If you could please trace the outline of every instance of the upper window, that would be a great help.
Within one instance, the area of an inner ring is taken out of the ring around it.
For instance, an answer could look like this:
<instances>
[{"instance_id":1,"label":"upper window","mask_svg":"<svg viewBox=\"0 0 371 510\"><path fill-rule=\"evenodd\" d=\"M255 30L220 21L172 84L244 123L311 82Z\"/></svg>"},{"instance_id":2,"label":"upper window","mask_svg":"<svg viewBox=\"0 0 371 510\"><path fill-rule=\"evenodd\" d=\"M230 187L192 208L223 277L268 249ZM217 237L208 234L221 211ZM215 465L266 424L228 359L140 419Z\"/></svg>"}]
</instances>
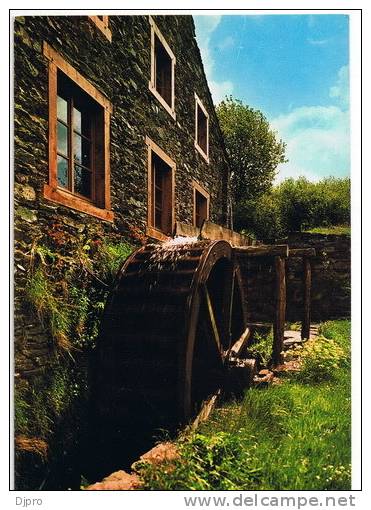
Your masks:
<instances>
[{"instance_id":1,"label":"upper window","mask_svg":"<svg viewBox=\"0 0 371 510\"><path fill-rule=\"evenodd\" d=\"M98 16L88 16L91 20L106 37L111 43L112 37L112 36L111 32L109 28L109 16L100 15Z\"/></svg>"},{"instance_id":2,"label":"upper window","mask_svg":"<svg viewBox=\"0 0 371 510\"><path fill-rule=\"evenodd\" d=\"M201 101L195 93L195 146L196 148L204 158L209 163L209 116L206 110Z\"/></svg>"},{"instance_id":3,"label":"upper window","mask_svg":"<svg viewBox=\"0 0 371 510\"><path fill-rule=\"evenodd\" d=\"M175 120L175 108L174 104L175 100L175 66L176 60L174 55L169 46L151 17L149 17L151 28L151 80L149 83L149 88L159 101Z\"/></svg>"},{"instance_id":4,"label":"upper window","mask_svg":"<svg viewBox=\"0 0 371 510\"><path fill-rule=\"evenodd\" d=\"M152 237L162 240L172 235L174 226L174 194L175 164L164 152L164 151L148 138L146 140L148 147L148 223L147 234Z\"/></svg>"},{"instance_id":5,"label":"upper window","mask_svg":"<svg viewBox=\"0 0 371 510\"><path fill-rule=\"evenodd\" d=\"M113 215L110 209L109 134L109 129L111 106L108 100L46 43L44 43L44 54L49 60L49 184L44 186L44 197L67 206L107 220L113 220Z\"/></svg>"},{"instance_id":6,"label":"upper window","mask_svg":"<svg viewBox=\"0 0 371 510\"><path fill-rule=\"evenodd\" d=\"M210 197L209 193L204 190L199 184L193 181L193 198L194 202L193 215L193 223L195 227L199 228L202 226L203 222L209 219L209 209Z\"/></svg>"}]
</instances>

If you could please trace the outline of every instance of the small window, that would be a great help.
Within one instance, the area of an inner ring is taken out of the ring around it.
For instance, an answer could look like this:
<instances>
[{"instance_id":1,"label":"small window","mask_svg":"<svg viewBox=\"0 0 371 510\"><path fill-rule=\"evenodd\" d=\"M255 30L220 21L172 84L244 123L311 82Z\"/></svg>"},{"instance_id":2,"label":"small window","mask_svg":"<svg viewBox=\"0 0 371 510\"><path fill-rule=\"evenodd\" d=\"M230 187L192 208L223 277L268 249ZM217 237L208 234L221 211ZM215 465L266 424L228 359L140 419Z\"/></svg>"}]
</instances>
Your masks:
<instances>
[{"instance_id":1,"label":"small window","mask_svg":"<svg viewBox=\"0 0 371 510\"><path fill-rule=\"evenodd\" d=\"M209 117L207 112L202 103L195 93L195 146L196 148L204 158L209 163Z\"/></svg>"},{"instance_id":2,"label":"small window","mask_svg":"<svg viewBox=\"0 0 371 510\"><path fill-rule=\"evenodd\" d=\"M174 226L174 183L175 163L155 144L151 140L147 138L148 152L148 224L147 235L161 240L172 235Z\"/></svg>"},{"instance_id":3,"label":"small window","mask_svg":"<svg viewBox=\"0 0 371 510\"><path fill-rule=\"evenodd\" d=\"M209 207L210 197L209 193L204 190L199 184L194 181L193 182L194 204L193 223L195 227L199 228L202 226L203 222L209 219Z\"/></svg>"},{"instance_id":4,"label":"small window","mask_svg":"<svg viewBox=\"0 0 371 510\"><path fill-rule=\"evenodd\" d=\"M151 34L151 80L149 83L149 88L159 101L171 115L175 118L174 100L175 74L175 57L169 46L151 17L150 16Z\"/></svg>"},{"instance_id":5,"label":"small window","mask_svg":"<svg viewBox=\"0 0 371 510\"><path fill-rule=\"evenodd\" d=\"M99 140L96 135L99 130L99 126L103 121L101 108L59 70L57 78L57 185L68 190L73 193L94 202L95 194L94 186L95 180L95 172L98 166L98 162L93 161Z\"/></svg>"},{"instance_id":6,"label":"small window","mask_svg":"<svg viewBox=\"0 0 371 510\"><path fill-rule=\"evenodd\" d=\"M109 28L109 16L100 15L98 16L89 16L90 20L94 23L107 39L111 42L112 38L112 36L111 32Z\"/></svg>"},{"instance_id":7,"label":"small window","mask_svg":"<svg viewBox=\"0 0 371 510\"><path fill-rule=\"evenodd\" d=\"M110 207L109 137L109 125L111 106L108 100L46 43L44 43L44 54L49 60L49 182L44 188L44 194L46 198L97 217L111 221L113 217Z\"/></svg>"}]
</instances>

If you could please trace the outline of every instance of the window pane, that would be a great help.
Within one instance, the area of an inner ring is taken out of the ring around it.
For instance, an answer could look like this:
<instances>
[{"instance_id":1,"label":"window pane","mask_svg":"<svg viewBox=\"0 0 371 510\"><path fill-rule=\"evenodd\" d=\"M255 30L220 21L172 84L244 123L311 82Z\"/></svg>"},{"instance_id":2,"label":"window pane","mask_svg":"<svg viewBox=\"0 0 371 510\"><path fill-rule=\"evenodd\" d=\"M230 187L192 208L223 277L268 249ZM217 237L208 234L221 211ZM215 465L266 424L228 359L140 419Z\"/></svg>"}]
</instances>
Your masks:
<instances>
[{"instance_id":1,"label":"window pane","mask_svg":"<svg viewBox=\"0 0 371 510\"><path fill-rule=\"evenodd\" d=\"M78 107L74 106L73 111L73 127L75 131L90 139L91 137L91 113L86 109L82 107Z\"/></svg>"},{"instance_id":2,"label":"window pane","mask_svg":"<svg viewBox=\"0 0 371 510\"><path fill-rule=\"evenodd\" d=\"M58 155L57 160L57 175L58 185L63 187L68 188L68 160Z\"/></svg>"},{"instance_id":3,"label":"window pane","mask_svg":"<svg viewBox=\"0 0 371 510\"><path fill-rule=\"evenodd\" d=\"M91 198L91 172L80 167L75 164L74 186L75 192L86 197Z\"/></svg>"},{"instance_id":4,"label":"window pane","mask_svg":"<svg viewBox=\"0 0 371 510\"><path fill-rule=\"evenodd\" d=\"M67 127L58 121L57 124L57 142L58 152L63 154L68 155L68 132Z\"/></svg>"},{"instance_id":5,"label":"window pane","mask_svg":"<svg viewBox=\"0 0 371 510\"><path fill-rule=\"evenodd\" d=\"M172 103L172 63L171 58L158 38L156 36L155 41L155 55L156 77L156 89L166 102L170 107Z\"/></svg>"},{"instance_id":6,"label":"window pane","mask_svg":"<svg viewBox=\"0 0 371 510\"><path fill-rule=\"evenodd\" d=\"M81 133L81 113L78 109L74 107L73 110L73 124L74 130L78 132L79 133Z\"/></svg>"},{"instance_id":7,"label":"window pane","mask_svg":"<svg viewBox=\"0 0 371 510\"><path fill-rule=\"evenodd\" d=\"M91 164L91 160L90 156L91 150L91 145L89 141L79 135L74 132L74 160L76 164L79 164L90 168Z\"/></svg>"},{"instance_id":8,"label":"window pane","mask_svg":"<svg viewBox=\"0 0 371 510\"><path fill-rule=\"evenodd\" d=\"M90 139L91 137L91 114L90 114L86 111L82 111L81 124L81 134L86 137Z\"/></svg>"},{"instance_id":9,"label":"window pane","mask_svg":"<svg viewBox=\"0 0 371 510\"><path fill-rule=\"evenodd\" d=\"M68 123L68 114L67 101L61 97L57 95L57 116L58 118L66 123Z\"/></svg>"}]
</instances>

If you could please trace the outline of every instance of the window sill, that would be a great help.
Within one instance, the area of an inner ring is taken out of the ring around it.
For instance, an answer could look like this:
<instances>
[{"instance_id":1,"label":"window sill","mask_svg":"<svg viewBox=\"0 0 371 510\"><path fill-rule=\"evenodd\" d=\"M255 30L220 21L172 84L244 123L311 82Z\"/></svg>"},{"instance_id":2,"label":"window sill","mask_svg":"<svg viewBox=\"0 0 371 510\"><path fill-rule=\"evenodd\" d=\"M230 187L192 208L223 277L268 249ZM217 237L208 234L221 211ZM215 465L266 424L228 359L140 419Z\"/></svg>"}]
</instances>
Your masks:
<instances>
[{"instance_id":1,"label":"window sill","mask_svg":"<svg viewBox=\"0 0 371 510\"><path fill-rule=\"evenodd\" d=\"M174 109L169 106L169 105L163 98L159 93L152 83L153 82L149 82L149 89L152 93L165 109L171 116L175 121L176 119L176 114Z\"/></svg>"},{"instance_id":2,"label":"window sill","mask_svg":"<svg viewBox=\"0 0 371 510\"><path fill-rule=\"evenodd\" d=\"M207 163L208 165L209 163L209 157L198 144L195 140L195 147L197 151L198 151Z\"/></svg>"},{"instance_id":3,"label":"window sill","mask_svg":"<svg viewBox=\"0 0 371 510\"><path fill-rule=\"evenodd\" d=\"M146 231L146 235L151 238L161 241L167 241L172 238L171 237L156 229L152 227L148 226L147 225Z\"/></svg>"},{"instance_id":4,"label":"window sill","mask_svg":"<svg viewBox=\"0 0 371 510\"><path fill-rule=\"evenodd\" d=\"M106 221L113 222L114 215L112 211L106 209L102 209L71 194L60 189L51 187L50 185L44 184L44 198L59 204L90 215Z\"/></svg>"}]
</instances>

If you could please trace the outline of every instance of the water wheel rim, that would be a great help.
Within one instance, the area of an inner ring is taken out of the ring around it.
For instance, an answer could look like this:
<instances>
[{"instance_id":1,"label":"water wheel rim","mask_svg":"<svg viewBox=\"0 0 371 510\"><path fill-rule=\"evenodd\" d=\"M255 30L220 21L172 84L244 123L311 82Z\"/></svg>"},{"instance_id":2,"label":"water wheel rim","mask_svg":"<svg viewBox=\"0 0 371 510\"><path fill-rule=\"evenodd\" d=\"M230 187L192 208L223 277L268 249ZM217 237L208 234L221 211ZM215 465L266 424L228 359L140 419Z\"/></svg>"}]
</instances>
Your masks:
<instances>
[{"instance_id":1,"label":"water wheel rim","mask_svg":"<svg viewBox=\"0 0 371 510\"><path fill-rule=\"evenodd\" d=\"M178 394L179 410L179 414L183 420L188 420L192 415L192 370L194 359L194 352L196 337L196 331L198 322L200 307L200 292L202 285L206 284L212 270L215 266L217 262L223 259L230 261L232 271L234 270L233 249L229 242L222 240L211 242L202 254L194 276L190 293L187 301L186 312L186 320L184 336L184 340L180 349Z\"/></svg>"}]
</instances>

